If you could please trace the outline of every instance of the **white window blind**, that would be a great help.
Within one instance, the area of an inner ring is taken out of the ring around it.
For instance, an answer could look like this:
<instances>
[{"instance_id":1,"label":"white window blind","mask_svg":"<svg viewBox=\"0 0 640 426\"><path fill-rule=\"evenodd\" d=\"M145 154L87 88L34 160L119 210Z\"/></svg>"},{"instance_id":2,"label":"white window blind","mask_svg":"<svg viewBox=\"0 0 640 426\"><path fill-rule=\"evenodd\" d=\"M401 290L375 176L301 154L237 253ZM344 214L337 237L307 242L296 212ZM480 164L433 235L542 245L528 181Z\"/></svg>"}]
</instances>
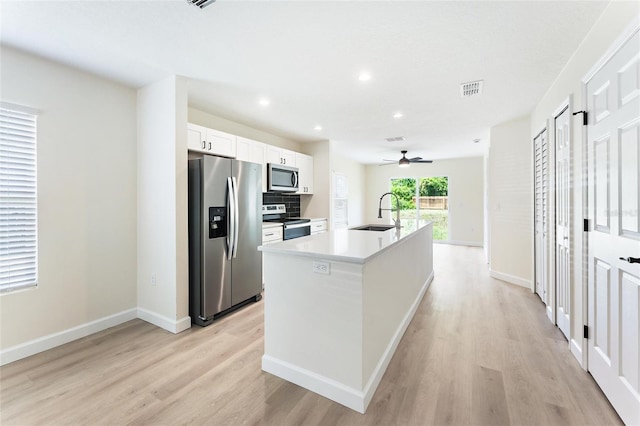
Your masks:
<instances>
[{"instance_id":1,"label":"white window blind","mask_svg":"<svg viewBox=\"0 0 640 426\"><path fill-rule=\"evenodd\" d=\"M37 235L36 194L36 115L3 105L0 108L0 292L36 285L37 275Z\"/></svg>"}]
</instances>

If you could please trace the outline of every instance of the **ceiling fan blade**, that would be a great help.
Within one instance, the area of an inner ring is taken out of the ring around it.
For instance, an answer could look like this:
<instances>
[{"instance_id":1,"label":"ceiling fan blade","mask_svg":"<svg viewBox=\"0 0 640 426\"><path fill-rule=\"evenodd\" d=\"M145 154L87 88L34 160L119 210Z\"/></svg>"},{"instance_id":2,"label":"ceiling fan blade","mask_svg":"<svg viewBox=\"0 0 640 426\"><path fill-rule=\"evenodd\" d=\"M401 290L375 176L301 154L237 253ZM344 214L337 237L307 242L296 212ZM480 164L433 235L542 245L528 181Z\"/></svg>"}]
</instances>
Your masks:
<instances>
[{"instance_id":1,"label":"ceiling fan blade","mask_svg":"<svg viewBox=\"0 0 640 426\"><path fill-rule=\"evenodd\" d=\"M416 161L410 161L413 163L433 163L433 160L418 160Z\"/></svg>"},{"instance_id":2,"label":"ceiling fan blade","mask_svg":"<svg viewBox=\"0 0 640 426\"><path fill-rule=\"evenodd\" d=\"M382 159L382 161L391 162L396 162L399 160L392 160L386 159Z\"/></svg>"},{"instance_id":3,"label":"ceiling fan blade","mask_svg":"<svg viewBox=\"0 0 640 426\"><path fill-rule=\"evenodd\" d=\"M411 161L409 162L413 162L417 161L422 160L422 157L414 157L407 160Z\"/></svg>"},{"instance_id":4,"label":"ceiling fan blade","mask_svg":"<svg viewBox=\"0 0 640 426\"><path fill-rule=\"evenodd\" d=\"M396 161L392 161L394 162L390 162L382 164L378 164L378 166L396 165L399 163Z\"/></svg>"}]
</instances>

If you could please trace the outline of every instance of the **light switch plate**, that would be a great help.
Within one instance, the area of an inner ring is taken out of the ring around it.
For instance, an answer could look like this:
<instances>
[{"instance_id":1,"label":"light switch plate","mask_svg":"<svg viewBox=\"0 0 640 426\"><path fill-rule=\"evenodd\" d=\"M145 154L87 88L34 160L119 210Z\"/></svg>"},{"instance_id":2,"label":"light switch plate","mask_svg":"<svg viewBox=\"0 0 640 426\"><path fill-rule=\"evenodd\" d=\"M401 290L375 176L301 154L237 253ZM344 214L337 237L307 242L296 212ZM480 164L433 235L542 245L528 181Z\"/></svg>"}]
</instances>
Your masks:
<instances>
[{"instance_id":1,"label":"light switch plate","mask_svg":"<svg viewBox=\"0 0 640 426\"><path fill-rule=\"evenodd\" d=\"M330 263L326 262L313 261L313 272L315 273L326 274L330 274Z\"/></svg>"}]
</instances>

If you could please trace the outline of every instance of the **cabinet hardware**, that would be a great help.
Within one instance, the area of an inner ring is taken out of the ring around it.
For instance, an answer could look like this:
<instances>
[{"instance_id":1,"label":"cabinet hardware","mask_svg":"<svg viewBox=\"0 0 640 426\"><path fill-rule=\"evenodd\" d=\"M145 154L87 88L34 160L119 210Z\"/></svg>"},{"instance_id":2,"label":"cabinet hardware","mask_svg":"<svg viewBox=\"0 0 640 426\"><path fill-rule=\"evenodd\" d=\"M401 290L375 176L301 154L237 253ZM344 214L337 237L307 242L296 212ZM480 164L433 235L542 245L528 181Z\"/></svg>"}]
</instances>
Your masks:
<instances>
[{"instance_id":1,"label":"cabinet hardware","mask_svg":"<svg viewBox=\"0 0 640 426\"><path fill-rule=\"evenodd\" d=\"M621 257L618 259L625 261L629 263L636 263L640 264L640 257L636 258L632 257Z\"/></svg>"},{"instance_id":2,"label":"cabinet hardware","mask_svg":"<svg viewBox=\"0 0 640 426\"><path fill-rule=\"evenodd\" d=\"M209 142L209 150L213 149L212 148L212 144L213 143Z\"/></svg>"},{"instance_id":3,"label":"cabinet hardware","mask_svg":"<svg viewBox=\"0 0 640 426\"><path fill-rule=\"evenodd\" d=\"M205 149L206 147L206 141L202 141L202 149Z\"/></svg>"}]
</instances>

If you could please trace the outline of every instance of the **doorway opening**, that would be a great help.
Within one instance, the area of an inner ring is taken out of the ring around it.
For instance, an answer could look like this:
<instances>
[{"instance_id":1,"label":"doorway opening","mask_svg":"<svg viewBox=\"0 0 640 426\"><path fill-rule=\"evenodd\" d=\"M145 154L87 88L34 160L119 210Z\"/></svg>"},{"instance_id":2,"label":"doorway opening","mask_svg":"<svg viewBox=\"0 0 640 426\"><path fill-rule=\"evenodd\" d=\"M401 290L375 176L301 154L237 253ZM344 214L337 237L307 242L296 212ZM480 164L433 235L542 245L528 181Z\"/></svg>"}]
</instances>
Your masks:
<instances>
[{"instance_id":1,"label":"doorway opening","mask_svg":"<svg viewBox=\"0 0 640 426\"><path fill-rule=\"evenodd\" d=\"M433 241L449 241L449 219L448 176L440 177L406 178L391 178L391 192L397 196L400 204L400 219L427 220L433 222ZM392 208L397 208L396 199L391 197ZM408 226L413 225L408 222Z\"/></svg>"}]
</instances>

